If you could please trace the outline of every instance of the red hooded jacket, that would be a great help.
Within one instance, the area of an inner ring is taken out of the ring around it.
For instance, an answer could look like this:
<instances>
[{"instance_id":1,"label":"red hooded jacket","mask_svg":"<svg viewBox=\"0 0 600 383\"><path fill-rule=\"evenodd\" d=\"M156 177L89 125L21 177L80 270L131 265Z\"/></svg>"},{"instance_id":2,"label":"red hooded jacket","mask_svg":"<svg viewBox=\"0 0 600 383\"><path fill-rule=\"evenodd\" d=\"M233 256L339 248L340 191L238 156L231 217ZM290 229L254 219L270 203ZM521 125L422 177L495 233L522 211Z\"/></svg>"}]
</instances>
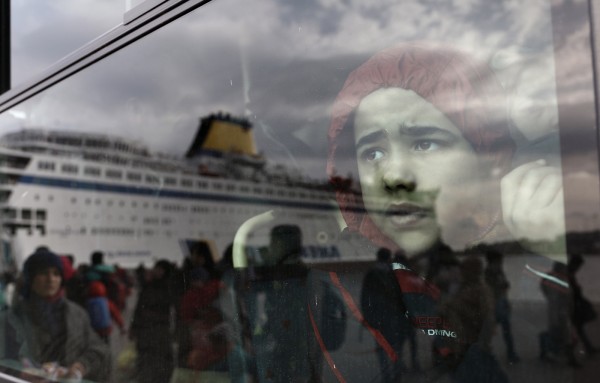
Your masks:
<instances>
[{"instance_id":1,"label":"red hooded jacket","mask_svg":"<svg viewBox=\"0 0 600 383\"><path fill-rule=\"evenodd\" d=\"M329 148L327 172L336 191L336 198L342 214L350 231L358 232L378 246L396 249L396 245L378 230L364 210L361 196L347 191L339 175L345 175L341 157L345 151L340 136L348 127L348 120L364 98L378 89L395 87L412 90L445 114L456 126L478 154L484 154L493 159L494 165L504 172L508 171L516 145L510 135L506 106L505 94L490 67L478 63L465 54L429 44L406 43L387 48L374 55L350 74L332 106L331 121L328 134ZM490 216L489 220L491 226L495 218Z\"/></svg>"}]
</instances>

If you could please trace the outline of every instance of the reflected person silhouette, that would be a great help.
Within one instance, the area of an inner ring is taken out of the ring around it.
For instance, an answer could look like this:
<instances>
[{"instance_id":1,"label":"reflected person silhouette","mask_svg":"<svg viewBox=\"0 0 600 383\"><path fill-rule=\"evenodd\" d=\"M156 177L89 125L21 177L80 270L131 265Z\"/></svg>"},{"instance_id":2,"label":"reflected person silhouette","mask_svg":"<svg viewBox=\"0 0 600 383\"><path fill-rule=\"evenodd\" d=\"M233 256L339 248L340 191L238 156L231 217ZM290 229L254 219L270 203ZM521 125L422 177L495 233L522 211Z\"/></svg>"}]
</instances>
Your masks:
<instances>
[{"instance_id":1,"label":"reflected person silhouette","mask_svg":"<svg viewBox=\"0 0 600 383\"><path fill-rule=\"evenodd\" d=\"M586 354L591 355L597 353L598 349L591 342L585 330L584 325L597 319L597 313L591 302L584 296L582 288L577 279L576 275L585 262L582 254L572 254L569 258L568 267L568 277L572 300L573 309L572 312L572 321L578 336L584 346Z\"/></svg>"},{"instance_id":2,"label":"reflected person silhouette","mask_svg":"<svg viewBox=\"0 0 600 383\"><path fill-rule=\"evenodd\" d=\"M511 307L508 298L508 292L510 284L503 269L503 254L497 250L489 249L486 253L487 266L485 270L485 280L493 295L494 303L495 320L501 327L502 335L505 343L507 359L511 363L515 363L520 360L515 349L512 331L511 318Z\"/></svg>"},{"instance_id":3,"label":"reflected person silhouette","mask_svg":"<svg viewBox=\"0 0 600 383\"><path fill-rule=\"evenodd\" d=\"M156 262L151 272L149 279L139 294L129 331L130 338L134 341L137 349L136 368L136 380L146 382L167 382L171 376L174 366L174 358L172 346L174 340L171 331L171 311L173 307L173 296L170 284L174 267L168 260L162 259Z\"/></svg>"},{"instance_id":4,"label":"reflected person silhouette","mask_svg":"<svg viewBox=\"0 0 600 383\"><path fill-rule=\"evenodd\" d=\"M573 335L570 311L570 301L571 299L568 281L568 269L566 264L559 262L554 262L550 271L542 277L540 284L541 289L547 302L548 329L539 334L540 357L542 360L554 363L566 363L573 367L581 367L575 355L575 341Z\"/></svg>"},{"instance_id":5,"label":"reflected person silhouette","mask_svg":"<svg viewBox=\"0 0 600 383\"><path fill-rule=\"evenodd\" d=\"M407 341L409 346L409 350L412 370L415 372L421 372L421 364L418 357L418 345L415 327L408 323L408 326L403 327L404 335L402 342ZM408 259L402 250L398 250L394 255L393 262L397 264L401 264L416 272L418 275L419 271L418 265Z\"/></svg>"},{"instance_id":6,"label":"reflected person silhouette","mask_svg":"<svg viewBox=\"0 0 600 383\"><path fill-rule=\"evenodd\" d=\"M298 225L282 224L271 228L269 248L264 258L264 267L257 269L254 279L246 292L246 302L252 314L250 322L258 382L308 382L311 378L309 351L310 345L307 329L306 310L308 275L309 269L301 262L302 242L302 234Z\"/></svg>"},{"instance_id":7,"label":"reflected person silhouette","mask_svg":"<svg viewBox=\"0 0 600 383\"><path fill-rule=\"evenodd\" d=\"M402 358L402 347L407 334L406 328L411 326L404 314L401 293L393 272L391 251L386 248L380 248L377 252L377 261L367 272L363 280L361 292L361 308L368 324L380 332L388 341L398 356L395 362L389 359L384 348L380 345L376 345L377 358L380 365L382 382L394 382L399 380L402 372L405 368Z\"/></svg>"},{"instance_id":8,"label":"reflected person silhouette","mask_svg":"<svg viewBox=\"0 0 600 383\"><path fill-rule=\"evenodd\" d=\"M483 264L478 255L470 255L460 263L460 281L457 291L442 306L442 311L447 320L457 325L457 330L465 337L458 347L468 347L472 344L477 344L481 349L491 352L491 342L493 334L493 300L491 292L483 280ZM465 365L461 365L457 369L464 369L461 373L465 381L478 381L477 372ZM465 354L470 350L465 350L461 352Z\"/></svg>"}]
</instances>

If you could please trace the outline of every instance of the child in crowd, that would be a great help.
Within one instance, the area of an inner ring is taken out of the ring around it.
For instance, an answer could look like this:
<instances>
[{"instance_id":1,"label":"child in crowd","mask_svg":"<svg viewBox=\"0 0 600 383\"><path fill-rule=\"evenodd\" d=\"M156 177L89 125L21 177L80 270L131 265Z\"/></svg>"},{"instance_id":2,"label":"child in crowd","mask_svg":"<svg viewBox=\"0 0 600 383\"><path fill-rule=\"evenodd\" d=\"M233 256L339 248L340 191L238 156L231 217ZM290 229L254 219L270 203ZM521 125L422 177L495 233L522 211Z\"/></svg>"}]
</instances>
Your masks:
<instances>
[{"instance_id":1,"label":"child in crowd","mask_svg":"<svg viewBox=\"0 0 600 383\"><path fill-rule=\"evenodd\" d=\"M107 297L106 288L102 282L98 281L92 281L88 288L88 298L86 304L88 313L90 317L91 324L94 329L103 340L108 343L109 337L112 331L112 319L116 322L120 329L121 333L125 333L124 323L120 312L116 305L110 300Z\"/></svg>"}]
</instances>

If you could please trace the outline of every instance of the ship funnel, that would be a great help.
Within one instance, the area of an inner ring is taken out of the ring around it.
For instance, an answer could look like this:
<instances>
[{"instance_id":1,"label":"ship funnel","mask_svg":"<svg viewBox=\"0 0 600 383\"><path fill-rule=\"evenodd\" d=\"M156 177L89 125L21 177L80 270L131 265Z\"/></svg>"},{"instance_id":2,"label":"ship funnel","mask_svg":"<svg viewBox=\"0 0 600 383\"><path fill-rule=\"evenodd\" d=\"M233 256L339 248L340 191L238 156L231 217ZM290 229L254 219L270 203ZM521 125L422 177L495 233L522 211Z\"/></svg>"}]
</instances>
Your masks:
<instances>
[{"instance_id":1,"label":"ship funnel","mask_svg":"<svg viewBox=\"0 0 600 383\"><path fill-rule=\"evenodd\" d=\"M228 114L218 113L201 118L198 130L190 147L186 153L186 158L192 158L200 154L205 153L219 154L232 153L254 157L258 156L253 134L251 123L246 119L233 117Z\"/></svg>"}]
</instances>

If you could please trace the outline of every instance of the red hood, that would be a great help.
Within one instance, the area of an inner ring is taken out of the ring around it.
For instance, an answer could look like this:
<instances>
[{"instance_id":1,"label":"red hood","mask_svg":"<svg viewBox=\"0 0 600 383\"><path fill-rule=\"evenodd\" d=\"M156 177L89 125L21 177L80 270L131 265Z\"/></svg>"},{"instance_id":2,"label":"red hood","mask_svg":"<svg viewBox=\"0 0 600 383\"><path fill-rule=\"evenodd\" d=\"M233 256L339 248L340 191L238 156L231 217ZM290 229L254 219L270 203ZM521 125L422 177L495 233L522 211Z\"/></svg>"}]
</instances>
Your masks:
<instances>
[{"instance_id":1,"label":"red hood","mask_svg":"<svg viewBox=\"0 0 600 383\"><path fill-rule=\"evenodd\" d=\"M63 267L63 272L64 280L66 281L70 280L73 276L75 272L69 260L66 256L60 256Z\"/></svg>"},{"instance_id":2,"label":"red hood","mask_svg":"<svg viewBox=\"0 0 600 383\"><path fill-rule=\"evenodd\" d=\"M91 282L88 288L88 295L90 298L99 297L103 297L107 296L106 289L103 283L98 281L93 281L95 282Z\"/></svg>"},{"instance_id":3,"label":"red hood","mask_svg":"<svg viewBox=\"0 0 600 383\"><path fill-rule=\"evenodd\" d=\"M342 163L341 153L349 153L340 137L346 127L348 119L364 97L381 88L397 87L412 90L445 114L458 128L477 153L486 155L505 173L509 168L515 146L510 134L506 110L505 94L488 65L480 65L466 55L443 47L421 44L402 44L381 51L373 56L350 74L332 106L332 115L328 134L329 148L327 172L336 191L336 198L349 230L359 232L377 245L395 249L396 245L379 231L367 215L360 212L362 205L362 197L347 192L341 185L340 178L350 172L357 176L356 169L346 169Z\"/></svg>"}]
</instances>

